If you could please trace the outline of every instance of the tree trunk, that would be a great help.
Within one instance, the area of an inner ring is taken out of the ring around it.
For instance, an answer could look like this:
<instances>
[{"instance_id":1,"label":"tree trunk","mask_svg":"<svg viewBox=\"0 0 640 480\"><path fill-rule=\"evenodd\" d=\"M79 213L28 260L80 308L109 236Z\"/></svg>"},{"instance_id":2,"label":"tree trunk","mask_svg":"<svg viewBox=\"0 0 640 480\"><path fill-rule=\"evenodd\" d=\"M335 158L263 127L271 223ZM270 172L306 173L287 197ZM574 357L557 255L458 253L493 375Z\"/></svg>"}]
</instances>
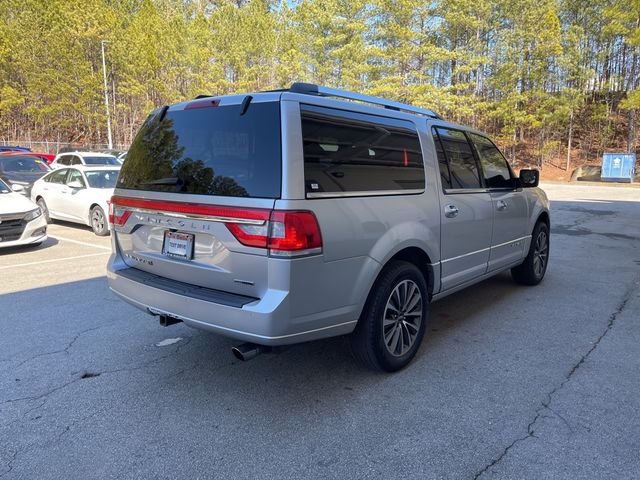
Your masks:
<instances>
[{"instance_id":1,"label":"tree trunk","mask_svg":"<svg viewBox=\"0 0 640 480\"><path fill-rule=\"evenodd\" d=\"M635 149L635 139L636 135L635 128L635 109L630 108L628 112L628 153L633 153ZM630 75L627 87L627 92L629 93L634 90L638 81L637 76L637 68L638 58L637 47L633 55ZM640 24L640 17L637 23L637 28Z\"/></svg>"},{"instance_id":2,"label":"tree trunk","mask_svg":"<svg viewBox=\"0 0 640 480\"><path fill-rule=\"evenodd\" d=\"M572 143L573 126L574 112L571 108L570 119L569 129L568 136L567 151L567 155L565 169L568 173L570 166L570 162Z\"/></svg>"}]
</instances>

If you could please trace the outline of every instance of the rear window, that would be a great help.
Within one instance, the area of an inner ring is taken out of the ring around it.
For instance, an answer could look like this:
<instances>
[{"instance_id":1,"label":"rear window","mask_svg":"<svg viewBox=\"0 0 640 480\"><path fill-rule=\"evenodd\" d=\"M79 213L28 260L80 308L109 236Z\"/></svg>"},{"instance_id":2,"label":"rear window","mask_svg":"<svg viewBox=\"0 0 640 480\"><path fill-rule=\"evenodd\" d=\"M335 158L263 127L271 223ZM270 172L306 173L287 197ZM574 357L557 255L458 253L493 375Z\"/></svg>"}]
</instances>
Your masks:
<instances>
[{"instance_id":1,"label":"rear window","mask_svg":"<svg viewBox=\"0 0 640 480\"><path fill-rule=\"evenodd\" d=\"M281 185L281 154L279 101L262 103L251 103L242 116L242 105L208 107L168 112L164 116L160 113L150 116L138 133L128 152L117 182L119 188L140 190L239 197L280 198Z\"/></svg>"},{"instance_id":2,"label":"rear window","mask_svg":"<svg viewBox=\"0 0 640 480\"><path fill-rule=\"evenodd\" d=\"M89 184L93 188L113 188L116 186L116 182L118 174L118 170L85 170L85 175Z\"/></svg>"},{"instance_id":3,"label":"rear window","mask_svg":"<svg viewBox=\"0 0 640 480\"><path fill-rule=\"evenodd\" d=\"M305 105L301 109L306 193L308 197L371 195L407 193L417 193L424 190L425 180L423 161L419 139L414 125L409 121Z\"/></svg>"},{"instance_id":4,"label":"rear window","mask_svg":"<svg viewBox=\"0 0 640 480\"><path fill-rule=\"evenodd\" d=\"M97 156L93 157L89 156L84 156L84 161L86 165L112 165L116 166L120 165L115 156Z\"/></svg>"},{"instance_id":5,"label":"rear window","mask_svg":"<svg viewBox=\"0 0 640 480\"><path fill-rule=\"evenodd\" d=\"M48 172L50 169L45 162L40 159L29 156L8 156L6 157L0 158L0 170L10 172Z\"/></svg>"}]
</instances>

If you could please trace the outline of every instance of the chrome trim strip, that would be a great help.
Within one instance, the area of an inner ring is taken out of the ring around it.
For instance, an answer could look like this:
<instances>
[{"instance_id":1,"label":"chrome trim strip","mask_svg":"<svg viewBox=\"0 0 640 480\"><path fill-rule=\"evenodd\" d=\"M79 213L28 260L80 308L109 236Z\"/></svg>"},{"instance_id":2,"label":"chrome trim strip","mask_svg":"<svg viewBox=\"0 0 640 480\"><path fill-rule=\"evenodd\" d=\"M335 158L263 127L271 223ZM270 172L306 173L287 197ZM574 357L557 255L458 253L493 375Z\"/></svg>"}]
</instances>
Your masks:
<instances>
[{"instance_id":1,"label":"chrome trim strip","mask_svg":"<svg viewBox=\"0 0 640 480\"><path fill-rule=\"evenodd\" d=\"M184 214L177 212L161 211L136 207L129 207L123 206L122 208L140 213L177 218L203 220L216 222L245 224L256 225L263 226L268 220L248 219L230 217L214 216L195 214Z\"/></svg>"},{"instance_id":2,"label":"chrome trim strip","mask_svg":"<svg viewBox=\"0 0 640 480\"><path fill-rule=\"evenodd\" d=\"M490 250L491 246L486 248L482 249L454 257L442 260L441 263L444 263L459 259L468 256L484 252Z\"/></svg>"},{"instance_id":3,"label":"chrome trim strip","mask_svg":"<svg viewBox=\"0 0 640 480\"><path fill-rule=\"evenodd\" d=\"M2 221L21 220L28 214L34 211L35 209L31 210L20 213L12 214L1 214L0 216L0 220Z\"/></svg>"},{"instance_id":4,"label":"chrome trim strip","mask_svg":"<svg viewBox=\"0 0 640 480\"><path fill-rule=\"evenodd\" d=\"M400 190L392 190L370 191L335 192L316 192L306 193L306 198L333 198L350 197L373 196L407 195L420 194L424 192L424 189L404 189Z\"/></svg>"},{"instance_id":5,"label":"chrome trim strip","mask_svg":"<svg viewBox=\"0 0 640 480\"><path fill-rule=\"evenodd\" d=\"M442 260L441 263L444 263L462 258L468 256L483 252L491 249L501 247L509 244L528 239L532 236L529 235L515 239L496 245L492 245L489 247L468 253L454 257Z\"/></svg>"},{"instance_id":6,"label":"chrome trim strip","mask_svg":"<svg viewBox=\"0 0 640 480\"><path fill-rule=\"evenodd\" d=\"M492 245L491 248L496 248L500 247L513 243L531 238L531 235L526 235L526 236L515 239L496 245Z\"/></svg>"},{"instance_id":7,"label":"chrome trim strip","mask_svg":"<svg viewBox=\"0 0 640 480\"><path fill-rule=\"evenodd\" d=\"M451 188L453 189L443 189L444 193L445 194L459 194L472 193L470 194L479 193L490 193L490 190L486 188L463 188L455 189Z\"/></svg>"}]
</instances>

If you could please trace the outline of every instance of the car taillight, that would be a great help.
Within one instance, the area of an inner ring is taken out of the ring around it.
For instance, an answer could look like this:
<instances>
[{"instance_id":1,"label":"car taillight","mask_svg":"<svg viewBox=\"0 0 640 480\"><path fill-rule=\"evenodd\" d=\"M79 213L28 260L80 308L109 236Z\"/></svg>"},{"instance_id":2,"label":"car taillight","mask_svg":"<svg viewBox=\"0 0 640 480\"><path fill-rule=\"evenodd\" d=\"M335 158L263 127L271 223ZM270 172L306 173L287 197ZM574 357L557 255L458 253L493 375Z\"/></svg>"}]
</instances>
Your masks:
<instances>
[{"instance_id":1,"label":"car taillight","mask_svg":"<svg viewBox=\"0 0 640 480\"><path fill-rule=\"evenodd\" d=\"M109 205L109 220L113 226L123 226L131 215L133 209L156 212L173 212L187 215L192 214L204 217L223 223L239 242L246 246L268 249L271 256L292 257L318 254L322 252L322 240L319 224L314 214L309 211L293 211L209 205L130 198L113 196Z\"/></svg>"},{"instance_id":2,"label":"car taillight","mask_svg":"<svg viewBox=\"0 0 640 480\"><path fill-rule=\"evenodd\" d=\"M318 222L314 214L308 211L281 211L275 210L271 213L270 222L270 231L268 245L271 254L275 256L296 256L312 254L321 252L322 245L322 241L320 229Z\"/></svg>"},{"instance_id":3,"label":"car taillight","mask_svg":"<svg viewBox=\"0 0 640 480\"><path fill-rule=\"evenodd\" d=\"M127 209L121 205L118 205L115 195L109 202L109 223L113 226L123 226L131 215L132 211Z\"/></svg>"},{"instance_id":4,"label":"car taillight","mask_svg":"<svg viewBox=\"0 0 640 480\"><path fill-rule=\"evenodd\" d=\"M227 227L240 243L247 246L262 248L268 248L272 256L289 257L302 256L321 253L322 249L322 240L319 225L314 214L308 211L291 211L273 210L269 217L269 222L262 225L254 225L232 222L225 223Z\"/></svg>"}]
</instances>

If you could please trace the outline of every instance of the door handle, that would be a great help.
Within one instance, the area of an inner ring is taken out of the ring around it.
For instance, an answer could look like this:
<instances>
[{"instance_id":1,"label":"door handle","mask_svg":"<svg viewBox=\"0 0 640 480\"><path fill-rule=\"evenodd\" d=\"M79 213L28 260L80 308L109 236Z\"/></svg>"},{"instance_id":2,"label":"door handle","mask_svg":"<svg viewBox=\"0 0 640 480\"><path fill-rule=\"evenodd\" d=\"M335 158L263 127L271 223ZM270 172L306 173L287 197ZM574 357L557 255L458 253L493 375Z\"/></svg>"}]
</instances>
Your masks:
<instances>
[{"instance_id":1,"label":"door handle","mask_svg":"<svg viewBox=\"0 0 640 480\"><path fill-rule=\"evenodd\" d=\"M450 204L445 206L445 216L448 218L452 218L457 216L459 212L458 208L455 206Z\"/></svg>"},{"instance_id":2,"label":"door handle","mask_svg":"<svg viewBox=\"0 0 640 480\"><path fill-rule=\"evenodd\" d=\"M508 207L507 203L506 202L502 200L498 200L496 203L496 207L498 211L503 211L507 209Z\"/></svg>"}]
</instances>

